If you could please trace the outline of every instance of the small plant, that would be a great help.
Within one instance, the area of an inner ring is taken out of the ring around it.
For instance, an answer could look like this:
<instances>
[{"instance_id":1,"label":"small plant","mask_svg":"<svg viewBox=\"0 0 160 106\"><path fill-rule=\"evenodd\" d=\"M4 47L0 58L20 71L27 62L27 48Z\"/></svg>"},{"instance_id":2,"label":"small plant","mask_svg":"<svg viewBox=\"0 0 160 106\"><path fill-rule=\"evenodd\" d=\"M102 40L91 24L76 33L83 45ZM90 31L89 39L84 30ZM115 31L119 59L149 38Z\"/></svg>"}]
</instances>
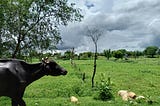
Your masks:
<instances>
[{"instance_id":1,"label":"small plant","mask_svg":"<svg viewBox=\"0 0 160 106\"><path fill-rule=\"evenodd\" d=\"M112 92L111 85L111 81L109 76L107 80L106 81L105 76L106 75L102 74L101 73L100 82L96 84L96 89L97 93L94 98L95 99L106 101L106 100L110 100L114 98L112 93L111 90Z\"/></svg>"},{"instance_id":2,"label":"small plant","mask_svg":"<svg viewBox=\"0 0 160 106\"><path fill-rule=\"evenodd\" d=\"M87 88L89 87L89 85L85 83L81 82L76 83L73 87L72 85L72 95L75 95L81 97L87 96L91 96L92 94L92 90Z\"/></svg>"}]
</instances>

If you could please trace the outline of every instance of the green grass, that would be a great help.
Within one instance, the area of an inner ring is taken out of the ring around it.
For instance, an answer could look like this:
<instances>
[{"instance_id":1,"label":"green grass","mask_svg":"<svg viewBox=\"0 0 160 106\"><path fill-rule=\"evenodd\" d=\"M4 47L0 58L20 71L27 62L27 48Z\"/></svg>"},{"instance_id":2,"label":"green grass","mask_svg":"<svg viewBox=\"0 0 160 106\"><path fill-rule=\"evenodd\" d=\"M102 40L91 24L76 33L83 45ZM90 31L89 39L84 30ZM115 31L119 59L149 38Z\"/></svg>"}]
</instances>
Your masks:
<instances>
[{"instance_id":1,"label":"green grass","mask_svg":"<svg viewBox=\"0 0 160 106\"><path fill-rule=\"evenodd\" d=\"M134 103L126 102L122 101L122 100L117 94L118 90L124 89L129 90L134 92L138 95L142 95L146 97L151 99L154 103L150 105L159 106L160 104L160 82L159 84L160 78L160 59L158 58L154 58L150 59L148 58L130 59L128 61L120 60L114 61L114 59L107 61L103 58L97 61L97 72L95 78L95 82L99 82L100 81L100 77L102 73L105 74L106 78L111 77L112 87L112 92L115 98L114 100L108 101L102 101L93 99L94 95L94 91L91 88L91 80L93 68L93 60L75 60L76 66L77 67L74 67L70 65L70 61L67 61L57 60L57 62L67 69L70 72L65 76L60 76L56 77L46 76L36 81L29 86L27 88L24 95L24 99L26 102L27 106L99 106L130 106L135 105ZM0 106L10 106L10 99L5 97L1 97L3 98L0 98ZM78 104L71 103L69 98L73 95L76 96L79 100ZM148 106L149 104L145 102L143 103L136 104L136 106ZM82 81L82 75L80 74L84 73L85 71L86 77L85 82Z\"/></svg>"}]
</instances>

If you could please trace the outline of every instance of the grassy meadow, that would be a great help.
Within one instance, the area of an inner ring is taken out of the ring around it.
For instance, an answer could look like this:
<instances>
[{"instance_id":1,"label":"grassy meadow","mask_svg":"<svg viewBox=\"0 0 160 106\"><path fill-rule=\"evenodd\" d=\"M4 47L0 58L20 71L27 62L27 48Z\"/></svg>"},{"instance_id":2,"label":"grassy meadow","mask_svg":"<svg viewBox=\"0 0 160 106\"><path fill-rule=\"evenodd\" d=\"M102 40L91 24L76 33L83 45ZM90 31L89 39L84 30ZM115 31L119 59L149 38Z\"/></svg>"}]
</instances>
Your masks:
<instances>
[{"instance_id":1,"label":"grassy meadow","mask_svg":"<svg viewBox=\"0 0 160 106\"><path fill-rule=\"evenodd\" d=\"M104 58L99 58L97 61L97 72L95 78L95 84L100 81L101 74L104 74L106 79L109 77L111 78L111 82L112 92L115 99L107 101L95 100L94 97L95 93L91 86L91 80L93 69L93 60L74 60L76 66L71 66L70 61L68 60L57 60L58 63L66 69L68 70L68 74L65 76L60 76L54 77L50 76L46 76L36 81L29 86L27 88L24 95L24 99L26 102L27 106L99 106L130 106L134 105L139 106L149 106L147 105L156 106L160 106L160 82L159 84L160 78L160 58L143 58L124 60L119 60L115 61L114 59L107 60ZM118 90L123 90L121 89L132 91L136 93L137 95L141 95L145 96L149 100L153 103L147 102L136 103L134 102L124 102L117 94ZM5 97L0 97L0 106L10 106L10 99ZM77 97L79 101L77 104L69 102L71 95ZM82 80L82 73L85 73L85 81Z\"/></svg>"}]
</instances>

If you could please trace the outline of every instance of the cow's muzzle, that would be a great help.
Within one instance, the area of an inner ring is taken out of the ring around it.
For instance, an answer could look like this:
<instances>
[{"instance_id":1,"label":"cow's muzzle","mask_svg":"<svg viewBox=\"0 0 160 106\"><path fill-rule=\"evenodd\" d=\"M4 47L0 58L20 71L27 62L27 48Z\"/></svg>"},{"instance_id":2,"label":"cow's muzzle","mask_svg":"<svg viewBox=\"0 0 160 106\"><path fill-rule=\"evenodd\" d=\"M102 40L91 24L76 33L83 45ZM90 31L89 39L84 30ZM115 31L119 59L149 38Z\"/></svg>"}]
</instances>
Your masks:
<instances>
[{"instance_id":1,"label":"cow's muzzle","mask_svg":"<svg viewBox=\"0 0 160 106\"><path fill-rule=\"evenodd\" d=\"M65 70L64 69L61 73L62 75L66 75L68 72Z\"/></svg>"}]
</instances>

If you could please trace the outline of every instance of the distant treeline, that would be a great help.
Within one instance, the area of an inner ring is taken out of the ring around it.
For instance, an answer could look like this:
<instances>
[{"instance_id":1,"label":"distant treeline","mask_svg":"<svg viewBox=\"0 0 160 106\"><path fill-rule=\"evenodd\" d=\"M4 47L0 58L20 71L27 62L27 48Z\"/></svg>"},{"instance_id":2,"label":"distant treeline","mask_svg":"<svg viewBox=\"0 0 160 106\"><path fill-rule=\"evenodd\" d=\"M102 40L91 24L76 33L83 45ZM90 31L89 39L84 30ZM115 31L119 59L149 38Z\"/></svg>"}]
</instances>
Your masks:
<instances>
[{"instance_id":1,"label":"distant treeline","mask_svg":"<svg viewBox=\"0 0 160 106\"><path fill-rule=\"evenodd\" d=\"M160 53L160 49L158 47L154 46L148 46L150 47L145 47L147 48L143 51L128 51L125 49L114 50L108 49L105 50L101 53L97 53L97 58L102 56L109 60L112 56L113 57L116 59L124 59L133 58L137 58L141 56L147 57L150 58L154 58L159 57ZM94 55L94 53L92 52L85 52L77 54L72 50L67 50L67 51L62 54L63 53L53 53L55 54L49 53L40 53L36 51L32 51L26 55L20 55L16 58L22 59L26 59L37 58L41 59L43 57L54 57L52 58L57 59L70 60L68 59L82 60L93 59ZM4 55L6 56L2 55L1 58L9 58L12 56L9 54Z\"/></svg>"},{"instance_id":2,"label":"distant treeline","mask_svg":"<svg viewBox=\"0 0 160 106\"><path fill-rule=\"evenodd\" d=\"M105 58L109 60L112 56L113 57L117 59L124 59L133 58L137 58L141 56L144 56L150 58L154 58L159 57L160 53L160 49L159 48L154 46L149 46L151 47L147 47L144 51L128 51L124 49L114 50L110 50L112 49L105 50L101 53L97 53L98 58L99 57L102 56L107 57ZM93 59L94 55L94 53L92 52L84 52L79 54L75 54L75 53L69 50L67 51L62 55L61 53L55 53L53 56L58 59L75 59L82 60L89 59Z\"/></svg>"}]
</instances>

